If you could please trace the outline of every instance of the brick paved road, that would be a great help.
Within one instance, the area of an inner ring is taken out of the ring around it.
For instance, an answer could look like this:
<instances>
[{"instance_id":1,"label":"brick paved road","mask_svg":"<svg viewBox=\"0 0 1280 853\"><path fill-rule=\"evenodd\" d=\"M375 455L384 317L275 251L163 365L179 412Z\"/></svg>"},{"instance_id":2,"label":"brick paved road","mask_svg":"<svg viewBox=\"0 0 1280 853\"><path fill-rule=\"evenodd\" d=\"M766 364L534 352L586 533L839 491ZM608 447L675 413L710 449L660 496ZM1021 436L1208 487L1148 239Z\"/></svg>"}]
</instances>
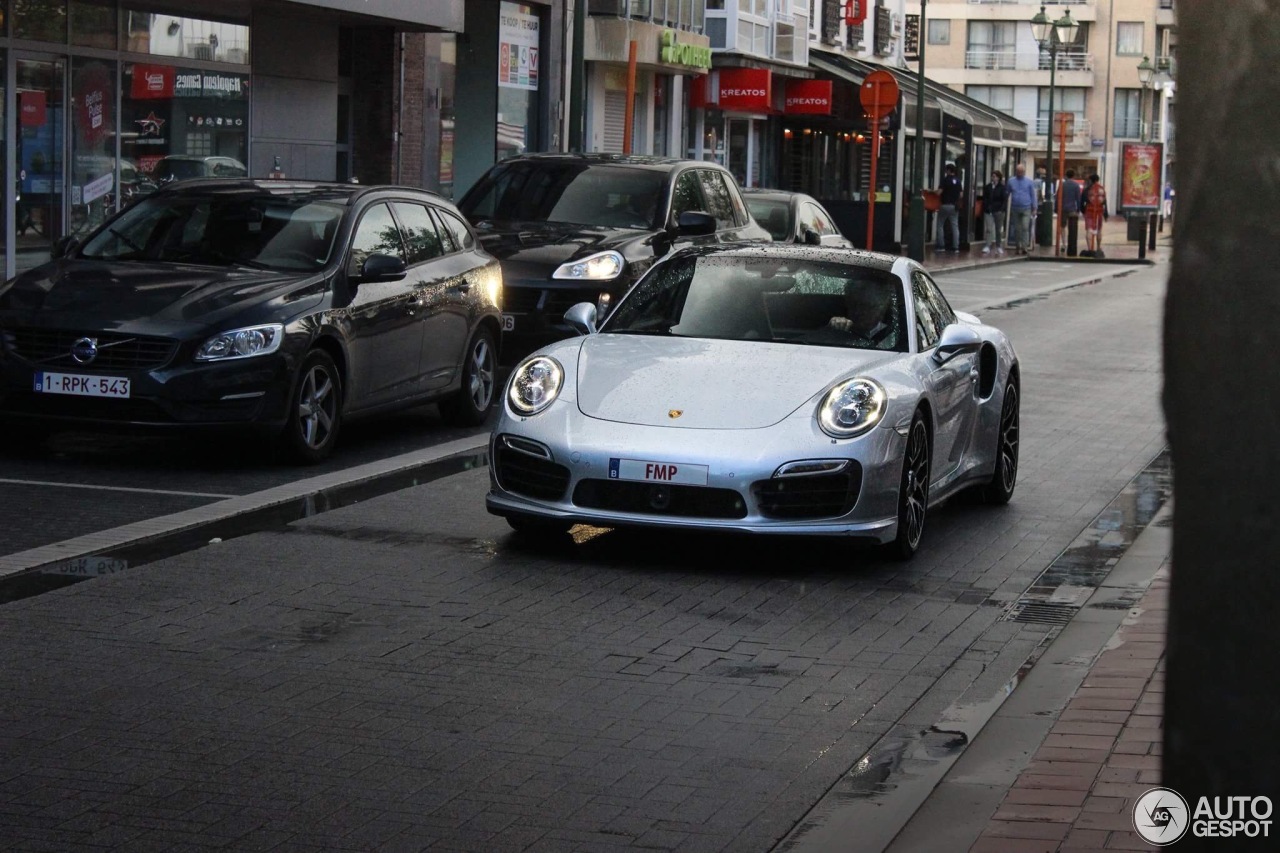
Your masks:
<instances>
[{"instance_id":1,"label":"brick paved road","mask_svg":"<svg viewBox=\"0 0 1280 853\"><path fill-rule=\"evenodd\" d=\"M550 551L523 550L482 507L485 472L473 472L3 607L0 618L0 847L10 849L463 850L768 850L867 748L896 725L924 726L960 697L991 697L1043 638L1045 629L1001 620L1002 610L1164 444L1158 401L1162 270L1153 270L988 315L1011 332L1024 362L1023 475L1013 504L1004 509L958 504L937 511L916 561L897 565L840 544L605 533Z\"/></svg>"}]
</instances>

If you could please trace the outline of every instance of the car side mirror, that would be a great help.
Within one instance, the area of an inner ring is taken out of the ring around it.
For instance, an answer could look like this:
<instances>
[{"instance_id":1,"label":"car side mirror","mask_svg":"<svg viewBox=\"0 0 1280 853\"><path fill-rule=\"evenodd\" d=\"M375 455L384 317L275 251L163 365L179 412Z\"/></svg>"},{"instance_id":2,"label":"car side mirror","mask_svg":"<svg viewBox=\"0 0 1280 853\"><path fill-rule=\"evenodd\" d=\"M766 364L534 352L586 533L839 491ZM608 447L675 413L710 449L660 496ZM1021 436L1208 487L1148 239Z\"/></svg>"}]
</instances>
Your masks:
<instances>
[{"instance_id":1,"label":"car side mirror","mask_svg":"<svg viewBox=\"0 0 1280 853\"><path fill-rule=\"evenodd\" d=\"M982 339L978 332L968 325L955 323L947 326L943 331L936 349L932 357L938 365L942 365L961 354L977 352L981 347Z\"/></svg>"},{"instance_id":2,"label":"car side mirror","mask_svg":"<svg viewBox=\"0 0 1280 853\"><path fill-rule=\"evenodd\" d=\"M72 235L65 235L55 241L51 249L51 255L52 259L58 259L66 256L75 251L79 244L78 238Z\"/></svg>"},{"instance_id":3,"label":"car side mirror","mask_svg":"<svg viewBox=\"0 0 1280 853\"><path fill-rule=\"evenodd\" d=\"M595 334L597 330L597 310L595 304L588 302L581 302L573 305L564 313L564 319L567 324L580 334L585 335Z\"/></svg>"},{"instance_id":4,"label":"car side mirror","mask_svg":"<svg viewBox=\"0 0 1280 853\"><path fill-rule=\"evenodd\" d=\"M684 211L679 216L677 222L677 235L682 236L702 236L714 234L717 229L716 219L708 213L700 211Z\"/></svg>"},{"instance_id":5,"label":"car side mirror","mask_svg":"<svg viewBox=\"0 0 1280 853\"><path fill-rule=\"evenodd\" d=\"M805 245L816 246L822 245L821 236L815 231L811 229L805 229L803 233L803 242Z\"/></svg>"},{"instance_id":6,"label":"car side mirror","mask_svg":"<svg viewBox=\"0 0 1280 853\"><path fill-rule=\"evenodd\" d=\"M357 282L375 282L396 281L405 278L407 274L407 267L404 260L390 255L379 253L369 254L360 267Z\"/></svg>"}]
</instances>

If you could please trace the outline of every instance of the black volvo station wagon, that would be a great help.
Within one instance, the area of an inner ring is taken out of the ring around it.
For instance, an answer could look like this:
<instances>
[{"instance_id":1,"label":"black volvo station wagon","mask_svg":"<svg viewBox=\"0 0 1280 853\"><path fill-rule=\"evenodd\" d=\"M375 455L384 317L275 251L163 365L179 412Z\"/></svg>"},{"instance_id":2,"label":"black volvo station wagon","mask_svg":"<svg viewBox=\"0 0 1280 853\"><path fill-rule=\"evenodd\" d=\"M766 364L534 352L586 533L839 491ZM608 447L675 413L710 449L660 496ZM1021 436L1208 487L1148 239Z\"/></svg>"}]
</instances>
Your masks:
<instances>
[{"instance_id":1,"label":"black volvo station wagon","mask_svg":"<svg viewBox=\"0 0 1280 853\"><path fill-rule=\"evenodd\" d=\"M62 256L0 285L0 424L144 428L248 428L277 438L301 461L319 461L332 451L344 419L435 400L451 422L476 426L493 406L500 327L501 272L497 262L480 248L473 232L454 206L434 194L411 188L236 179L183 182L160 190L107 221L80 244L62 244Z\"/></svg>"}]
</instances>

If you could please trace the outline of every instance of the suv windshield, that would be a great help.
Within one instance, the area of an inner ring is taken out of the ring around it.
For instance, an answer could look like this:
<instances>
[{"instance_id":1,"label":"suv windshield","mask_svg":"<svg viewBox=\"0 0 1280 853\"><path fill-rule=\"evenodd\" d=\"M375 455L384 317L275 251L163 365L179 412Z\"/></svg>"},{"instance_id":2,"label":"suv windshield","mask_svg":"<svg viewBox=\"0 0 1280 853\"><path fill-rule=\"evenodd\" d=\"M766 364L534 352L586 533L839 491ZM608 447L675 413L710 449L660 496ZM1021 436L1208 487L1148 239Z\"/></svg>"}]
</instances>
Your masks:
<instances>
[{"instance_id":1,"label":"suv windshield","mask_svg":"<svg viewBox=\"0 0 1280 853\"><path fill-rule=\"evenodd\" d=\"M901 280L890 271L861 266L763 254L723 255L691 255L660 265L640 281L603 326L602 332L790 343L905 352L909 348L904 322Z\"/></svg>"},{"instance_id":2,"label":"suv windshield","mask_svg":"<svg viewBox=\"0 0 1280 853\"><path fill-rule=\"evenodd\" d=\"M474 222L484 219L543 222L624 228L651 229L658 227L659 207L665 201L666 172L618 165L559 162L520 161L497 165L465 197L459 206L463 213Z\"/></svg>"},{"instance_id":3,"label":"suv windshield","mask_svg":"<svg viewBox=\"0 0 1280 853\"><path fill-rule=\"evenodd\" d=\"M261 196L170 195L146 198L120 214L86 243L77 256L91 259L136 261L162 261L221 266L237 264L289 271L310 271L326 265L334 250L335 237L344 209L343 205L301 197Z\"/></svg>"}]
</instances>

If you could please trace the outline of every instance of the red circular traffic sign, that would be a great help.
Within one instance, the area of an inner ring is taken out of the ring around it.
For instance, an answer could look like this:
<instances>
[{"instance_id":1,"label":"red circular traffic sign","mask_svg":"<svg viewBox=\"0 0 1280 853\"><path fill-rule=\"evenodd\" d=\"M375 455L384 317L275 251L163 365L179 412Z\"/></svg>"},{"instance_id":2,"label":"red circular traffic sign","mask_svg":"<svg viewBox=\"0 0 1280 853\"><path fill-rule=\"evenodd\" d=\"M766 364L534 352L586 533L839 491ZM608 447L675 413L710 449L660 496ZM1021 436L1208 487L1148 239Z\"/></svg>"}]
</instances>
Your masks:
<instances>
[{"instance_id":1,"label":"red circular traffic sign","mask_svg":"<svg viewBox=\"0 0 1280 853\"><path fill-rule=\"evenodd\" d=\"M899 96L899 87L893 74L884 70L876 70L867 75L860 88L860 101L864 109L871 118L879 119L887 115L896 108Z\"/></svg>"}]
</instances>

